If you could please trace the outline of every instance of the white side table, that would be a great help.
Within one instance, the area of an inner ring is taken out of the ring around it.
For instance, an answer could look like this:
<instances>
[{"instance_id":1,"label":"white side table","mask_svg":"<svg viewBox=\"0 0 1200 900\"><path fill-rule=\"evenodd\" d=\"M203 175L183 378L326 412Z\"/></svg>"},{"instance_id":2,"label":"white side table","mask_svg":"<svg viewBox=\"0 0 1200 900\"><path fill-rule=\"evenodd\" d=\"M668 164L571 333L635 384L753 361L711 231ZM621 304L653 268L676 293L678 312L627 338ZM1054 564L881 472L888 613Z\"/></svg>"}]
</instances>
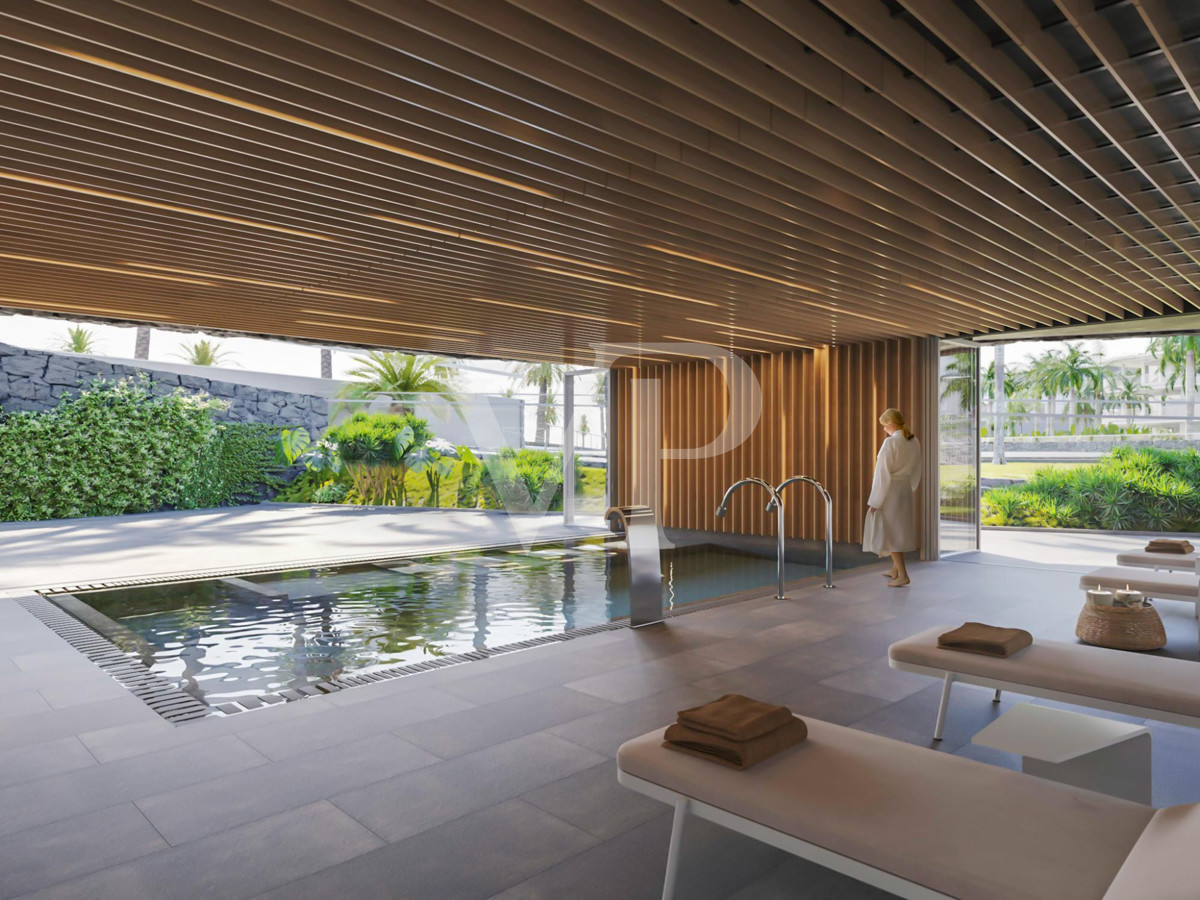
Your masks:
<instances>
[{"instance_id":1,"label":"white side table","mask_svg":"<svg viewBox=\"0 0 1200 900\"><path fill-rule=\"evenodd\" d=\"M1029 774L1150 805L1152 800L1151 736L1148 727L1031 704L1022 704L1014 707L973 737L972 743L1023 756L1022 770Z\"/></svg>"}]
</instances>

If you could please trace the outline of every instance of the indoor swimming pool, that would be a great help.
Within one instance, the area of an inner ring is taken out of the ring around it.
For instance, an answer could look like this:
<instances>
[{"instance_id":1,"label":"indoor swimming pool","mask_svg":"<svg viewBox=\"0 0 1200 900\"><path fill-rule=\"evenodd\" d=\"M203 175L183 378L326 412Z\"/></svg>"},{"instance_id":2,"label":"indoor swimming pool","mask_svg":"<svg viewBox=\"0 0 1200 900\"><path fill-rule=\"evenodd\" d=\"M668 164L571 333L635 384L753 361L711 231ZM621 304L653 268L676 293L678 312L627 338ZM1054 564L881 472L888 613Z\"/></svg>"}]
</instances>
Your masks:
<instances>
[{"instance_id":1,"label":"indoor swimming pool","mask_svg":"<svg viewBox=\"0 0 1200 900\"><path fill-rule=\"evenodd\" d=\"M73 595L98 614L86 616L89 624L174 686L211 705L326 681L337 677L499 646L613 621L629 614L628 569L623 543L596 538L569 543L432 556L345 567L301 569L273 573L82 592ZM671 608L775 584L775 559L712 544L697 544L662 551L664 607ZM789 563L785 575L791 580L822 573L821 567Z\"/></svg>"}]
</instances>

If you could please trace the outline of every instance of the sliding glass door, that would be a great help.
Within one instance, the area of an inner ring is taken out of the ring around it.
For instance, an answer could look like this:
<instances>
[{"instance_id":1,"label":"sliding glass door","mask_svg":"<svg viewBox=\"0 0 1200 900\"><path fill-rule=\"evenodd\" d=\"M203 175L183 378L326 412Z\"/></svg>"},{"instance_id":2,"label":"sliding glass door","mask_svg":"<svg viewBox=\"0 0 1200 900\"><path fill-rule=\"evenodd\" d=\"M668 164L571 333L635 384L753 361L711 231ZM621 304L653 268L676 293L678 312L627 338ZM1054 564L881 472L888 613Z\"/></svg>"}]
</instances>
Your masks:
<instances>
[{"instance_id":1,"label":"sliding glass door","mask_svg":"<svg viewBox=\"0 0 1200 900\"><path fill-rule=\"evenodd\" d=\"M962 342L942 341L939 350L938 404L939 414L938 468L939 472L939 551L941 555L979 549L980 520L979 481L979 348Z\"/></svg>"}]
</instances>

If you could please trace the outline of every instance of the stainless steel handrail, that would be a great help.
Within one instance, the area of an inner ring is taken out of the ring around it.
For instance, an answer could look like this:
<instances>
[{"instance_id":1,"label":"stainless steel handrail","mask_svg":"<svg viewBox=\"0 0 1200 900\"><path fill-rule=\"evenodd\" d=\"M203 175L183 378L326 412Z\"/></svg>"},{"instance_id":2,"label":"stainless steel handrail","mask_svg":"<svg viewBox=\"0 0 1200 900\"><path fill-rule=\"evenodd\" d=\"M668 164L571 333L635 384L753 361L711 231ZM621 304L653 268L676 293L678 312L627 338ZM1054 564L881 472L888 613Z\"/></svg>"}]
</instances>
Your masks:
<instances>
[{"instance_id":1,"label":"stainless steel handrail","mask_svg":"<svg viewBox=\"0 0 1200 900\"><path fill-rule=\"evenodd\" d=\"M813 485L819 492L825 501L826 510L825 563L826 577L824 587L830 589L835 587L832 579L833 561L832 498L823 484L808 476L792 476L774 488L763 479L751 477L740 479L727 489L716 512L718 517L725 517L730 498L736 489L748 484L758 485L768 492L770 499L766 507L767 512L775 511L777 515L777 590L776 599L786 599L785 588L785 509L781 493L793 483L804 482Z\"/></svg>"},{"instance_id":2,"label":"stainless steel handrail","mask_svg":"<svg viewBox=\"0 0 1200 900\"><path fill-rule=\"evenodd\" d=\"M785 558L785 543L783 505L778 491L767 482L759 478L747 477L733 483L726 491L716 513L717 517L724 517L727 511L729 499L735 490L744 485L755 484L765 489L772 498L765 509L769 512L773 507L777 509L777 590L776 599L786 599L785 590L784 564Z\"/></svg>"},{"instance_id":3,"label":"stainless steel handrail","mask_svg":"<svg viewBox=\"0 0 1200 900\"><path fill-rule=\"evenodd\" d=\"M815 487L824 499L826 514L825 557L826 579L824 587L830 589L835 587L832 579L833 561L833 533L832 529L833 517L833 502L830 494L823 484L808 476L794 476L787 479L775 488L776 493L781 497L784 490L793 483L800 482L807 483Z\"/></svg>"}]
</instances>

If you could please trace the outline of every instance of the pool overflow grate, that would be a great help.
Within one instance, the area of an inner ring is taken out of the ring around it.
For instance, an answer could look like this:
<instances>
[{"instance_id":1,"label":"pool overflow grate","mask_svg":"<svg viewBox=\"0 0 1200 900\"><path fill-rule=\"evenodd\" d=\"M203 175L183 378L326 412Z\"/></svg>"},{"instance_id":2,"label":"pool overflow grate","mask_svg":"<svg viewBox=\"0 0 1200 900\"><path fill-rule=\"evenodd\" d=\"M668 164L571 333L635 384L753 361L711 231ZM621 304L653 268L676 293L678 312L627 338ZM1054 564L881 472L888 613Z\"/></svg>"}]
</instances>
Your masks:
<instances>
[{"instance_id":1,"label":"pool overflow grate","mask_svg":"<svg viewBox=\"0 0 1200 900\"><path fill-rule=\"evenodd\" d=\"M25 597L16 601L53 631L166 720L176 724L201 718L212 714L213 709L153 673L137 659L49 600L42 597Z\"/></svg>"}]
</instances>

